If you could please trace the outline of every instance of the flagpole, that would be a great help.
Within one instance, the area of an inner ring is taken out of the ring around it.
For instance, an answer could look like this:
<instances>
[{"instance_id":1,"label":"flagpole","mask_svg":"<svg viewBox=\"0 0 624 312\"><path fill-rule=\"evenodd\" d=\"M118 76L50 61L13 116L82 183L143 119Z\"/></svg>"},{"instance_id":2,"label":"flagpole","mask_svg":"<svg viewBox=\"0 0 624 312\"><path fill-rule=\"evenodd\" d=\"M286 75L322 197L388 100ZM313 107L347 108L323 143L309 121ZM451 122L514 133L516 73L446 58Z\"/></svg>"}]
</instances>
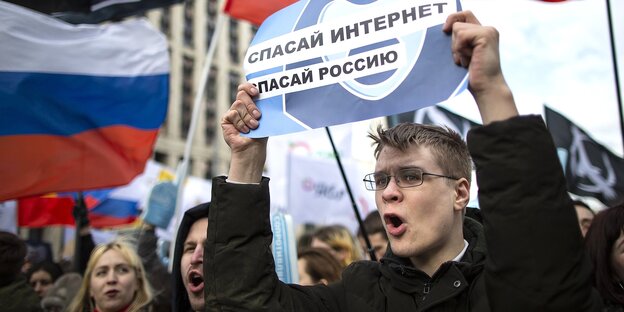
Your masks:
<instances>
[{"instance_id":1,"label":"flagpole","mask_svg":"<svg viewBox=\"0 0 624 312\"><path fill-rule=\"evenodd\" d=\"M202 100L208 79L209 79L210 69L213 61L216 48L225 20L224 14L221 9L218 14L214 32L209 45L204 64L197 91L195 96L190 126L187 135L183 157L177 168L175 183L178 188L177 192L175 212L175 216L179 216L182 204L183 188L182 186L188 173L188 169L193 140L195 135L203 103ZM179 217L176 220L173 242L177 240L177 230L181 221ZM173 259L173 255L174 247L170 252L170 259ZM173 261L170 261L170 272Z\"/></svg>"},{"instance_id":2,"label":"flagpole","mask_svg":"<svg viewBox=\"0 0 624 312\"><path fill-rule=\"evenodd\" d=\"M616 51L613 26L611 9L610 0L606 0L608 21L610 41L611 44L612 62L614 70L614 74L616 89L616 94L618 103L619 117L621 132L622 141L624 147L624 120L621 94L618 68Z\"/></svg>"},{"instance_id":3,"label":"flagpole","mask_svg":"<svg viewBox=\"0 0 624 312\"><path fill-rule=\"evenodd\" d=\"M81 231L84 225L79 223L81 223L76 213L72 212L74 214L75 228L74 239L74 243L73 272L76 272L82 275L84 273L85 267L82 267L86 264L82 258L84 246L81 237ZM82 209L86 210L86 204L85 204L83 191L78 191L75 200L75 206L73 207L74 211Z\"/></svg>"},{"instance_id":4,"label":"flagpole","mask_svg":"<svg viewBox=\"0 0 624 312\"><path fill-rule=\"evenodd\" d=\"M377 261L376 256L370 242L368 234L365 228L351 189L346 176L339 154L333 140L329 127L325 127L325 129L332 147L339 168L348 194L351 202L352 207L358 223L361 232L366 244L367 250L372 261Z\"/></svg>"}]
</instances>

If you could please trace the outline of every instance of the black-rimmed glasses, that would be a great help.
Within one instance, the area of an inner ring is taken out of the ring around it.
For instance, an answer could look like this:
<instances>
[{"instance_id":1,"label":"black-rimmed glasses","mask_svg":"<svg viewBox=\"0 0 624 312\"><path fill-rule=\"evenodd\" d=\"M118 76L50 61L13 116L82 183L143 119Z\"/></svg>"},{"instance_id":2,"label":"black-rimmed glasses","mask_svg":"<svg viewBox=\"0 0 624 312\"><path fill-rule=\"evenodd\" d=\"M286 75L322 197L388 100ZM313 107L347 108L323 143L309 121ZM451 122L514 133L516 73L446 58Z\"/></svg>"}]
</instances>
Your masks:
<instances>
[{"instance_id":1,"label":"black-rimmed glasses","mask_svg":"<svg viewBox=\"0 0 624 312\"><path fill-rule=\"evenodd\" d=\"M418 168L404 168L399 170L393 175L389 175L383 172L379 172L368 174L363 179L366 189L372 191L382 190L387 187L391 178L394 177L396 182L399 187L404 188L414 187L422 185L424 181L423 176L428 175L430 176L446 178L455 180L459 180L459 178L455 177L425 172Z\"/></svg>"}]
</instances>

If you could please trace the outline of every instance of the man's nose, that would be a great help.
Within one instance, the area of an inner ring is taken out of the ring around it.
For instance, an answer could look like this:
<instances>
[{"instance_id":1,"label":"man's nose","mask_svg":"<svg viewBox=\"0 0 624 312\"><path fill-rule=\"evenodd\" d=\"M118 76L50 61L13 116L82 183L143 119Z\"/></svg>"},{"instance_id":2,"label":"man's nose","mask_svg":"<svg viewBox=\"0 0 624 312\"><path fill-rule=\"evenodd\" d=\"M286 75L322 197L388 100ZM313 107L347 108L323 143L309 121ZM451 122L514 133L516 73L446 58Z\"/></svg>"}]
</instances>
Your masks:
<instances>
[{"instance_id":1,"label":"man's nose","mask_svg":"<svg viewBox=\"0 0 624 312\"><path fill-rule=\"evenodd\" d=\"M400 188L397 183L397 181L395 177L389 177L389 179L386 188L382 190L382 197L386 202L399 200L401 196Z\"/></svg>"},{"instance_id":2,"label":"man's nose","mask_svg":"<svg viewBox=\"0 0 624 312\"><path fill-rule=\"evenodd\" d=\"M194 264L199 263L203 263L203 244L198 244L195 248L195 249L192 255L191 262L192 263Z\"/></svg>"}]
</instances>

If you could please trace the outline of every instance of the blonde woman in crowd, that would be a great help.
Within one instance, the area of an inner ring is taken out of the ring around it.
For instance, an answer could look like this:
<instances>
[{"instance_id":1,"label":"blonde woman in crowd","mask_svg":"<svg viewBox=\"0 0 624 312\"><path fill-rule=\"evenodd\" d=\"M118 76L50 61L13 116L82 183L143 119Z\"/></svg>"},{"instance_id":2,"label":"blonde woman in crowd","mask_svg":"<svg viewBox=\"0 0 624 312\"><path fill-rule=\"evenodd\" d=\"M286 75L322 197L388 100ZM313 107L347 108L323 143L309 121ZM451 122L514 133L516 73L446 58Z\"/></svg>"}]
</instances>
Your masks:
<instances>
[{"instance_id":1,"label":"blonde woman in crowd","mask_svg":"<svg viewBox=\"0 0 624 312\"><path fill-rule=\"evenodd\" d=\"M149 311L149 305L152 299L152 290L147 280L143 266L139 257L133 247L122 241L114 241L107 244L101 245L94 249L88 262L80 290L70 305L68 311L75 312L95 311L100 312L126 312Z\"/></svg>"},{"instance_id":2,"label":"blonde woman in crowd","mask_svg":"<svg viewBox=\"0 0 624 312\"><path fill-rule=\"evenodd\" d=\"M352 262L362 259L361 250L357 242L347 228L341 225L332 225L328 226L324 226L316 230L312 236L311 247L326 249L328 251L339 261L343 268L347 266Z\"/></svg>"}]
</instances>

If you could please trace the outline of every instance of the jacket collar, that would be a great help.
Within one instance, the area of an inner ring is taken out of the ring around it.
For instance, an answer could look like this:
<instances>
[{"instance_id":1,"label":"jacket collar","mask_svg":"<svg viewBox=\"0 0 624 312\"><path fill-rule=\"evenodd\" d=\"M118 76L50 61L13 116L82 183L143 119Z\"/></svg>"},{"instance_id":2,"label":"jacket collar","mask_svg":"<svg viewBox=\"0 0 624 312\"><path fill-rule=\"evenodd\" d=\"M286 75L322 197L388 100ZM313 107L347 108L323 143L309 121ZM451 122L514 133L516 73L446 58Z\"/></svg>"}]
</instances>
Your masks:
<instances>
[{"instance_id":1,"label":"jacket collar","mask_svg":"<svg viewBox=\"0 0 624 312\"><path fill-rule=\"evenodd\" d=\"M412 265L409 259L394 255L390 246L388 246L387 252L381 260L381 272L383 276L389 280L391 286L403 292L415 295L417 297L423 299L428 296L427 301L433 301L437 298L440 299L448 294L458 293L464 290L474 278L475 278L482 272L486 253L486 248L482 225L473 219L466 217L463 225L464 238L469 244L467 251L459 262L448 261L442 264L431 278L425 273ZM437 285L435 291L433 289L433 284Z\"/></svg>"}]
</instances>

